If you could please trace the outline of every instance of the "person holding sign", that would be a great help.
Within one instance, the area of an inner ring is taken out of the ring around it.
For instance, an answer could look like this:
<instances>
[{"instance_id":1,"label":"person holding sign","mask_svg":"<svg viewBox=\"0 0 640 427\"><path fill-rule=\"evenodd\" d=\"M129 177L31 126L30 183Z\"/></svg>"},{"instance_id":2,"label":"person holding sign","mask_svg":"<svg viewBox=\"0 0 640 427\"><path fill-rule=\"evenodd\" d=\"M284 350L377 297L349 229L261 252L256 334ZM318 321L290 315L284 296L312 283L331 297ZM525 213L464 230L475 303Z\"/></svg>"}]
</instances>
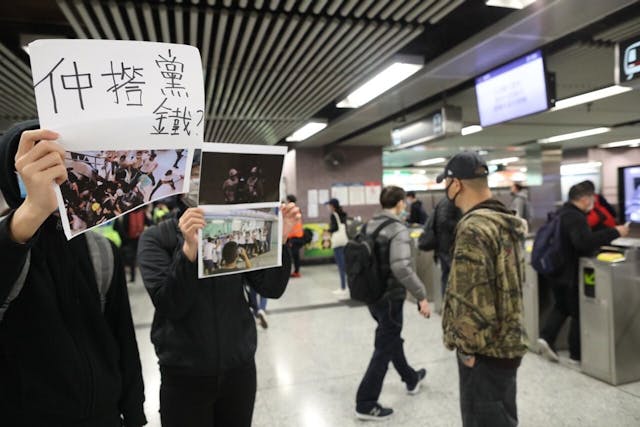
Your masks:
<instances>
[{"instance_id":1,"label":"person holding sign","mask_svg":"<svg viewBox=\"0 0 640 427\"><path fill-rule=\"evenodd\" d=\"M81 426L104 427L139 426L146 424L143 408L144 390L139 356L131 314L124 271L116 250L104 237L89 232L68 242L62 230L54 186L67 180L63 148L57 144L58 134L40 128L36 120L15 125L0 140L0 190L11 209L8 215L0 220L0 252L3 258L0 269L0 423L4 426Z\"/></svg>"},{"instance_id":2,"label":"person holding sign","mask_svg":"<svg viewBox=\"0 0 640 427\"><path fill-rule=\"evenodd\" d=\"M288 282L291 263L289 252L283 247L282 266L269 269L198 279L198 249L199 233L205 226L204 209L195 208L198 189L182 198L182 209L177 218L172 218L146 230L140 239L139 252L139 263L145 286L156 309L151 334L159 360L161 377L160 412L163 427L251 426L256 390L256 368L254 358L257 344L256 327L244 291L245 284L262 295L271 298L279 298L284 292ZM251 263L237 241L224 243L221 258L221 268L236 269L239 256L246 263ZM281 206L283 219L282 243L301 217L299 208L291 203Z\"/></svg>"}]
</instances>

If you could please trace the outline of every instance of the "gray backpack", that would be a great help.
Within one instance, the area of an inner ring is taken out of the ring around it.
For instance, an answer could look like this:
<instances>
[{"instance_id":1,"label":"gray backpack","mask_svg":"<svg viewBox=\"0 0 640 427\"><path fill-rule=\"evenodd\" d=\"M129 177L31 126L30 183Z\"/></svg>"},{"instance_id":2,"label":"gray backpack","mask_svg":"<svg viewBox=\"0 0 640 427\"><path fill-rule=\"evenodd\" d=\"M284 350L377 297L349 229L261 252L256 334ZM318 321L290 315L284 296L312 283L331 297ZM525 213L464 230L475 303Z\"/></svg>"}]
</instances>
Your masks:
<instances>
[{"instance_id":1,"label":"gray backpack","mask_svg":"<svg viewBox=\"0 0 640 427\"><path fill-rule=\"evenodd\" d=\"M95 274L96 281L100 297L101 310L104 312L106 301L106 296L112 281L114 270L114 256L110 242L103 236L93 232L85 233L88 248ZM27 255L24 265L7 298L0 306L0 322L1 322L11 302L17 298L23 287L30 268L30 251Z\"/></svg>"}]
</instances>

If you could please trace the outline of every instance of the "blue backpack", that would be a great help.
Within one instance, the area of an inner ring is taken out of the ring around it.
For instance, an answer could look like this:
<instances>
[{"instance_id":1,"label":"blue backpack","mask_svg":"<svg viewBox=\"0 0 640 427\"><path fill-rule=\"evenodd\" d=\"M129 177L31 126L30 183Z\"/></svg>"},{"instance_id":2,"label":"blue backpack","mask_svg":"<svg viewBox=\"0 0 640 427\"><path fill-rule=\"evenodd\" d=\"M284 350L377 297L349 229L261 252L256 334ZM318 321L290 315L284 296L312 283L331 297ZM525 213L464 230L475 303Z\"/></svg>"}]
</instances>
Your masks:
<instances>
[{"instance_id":1,"label":"blue backpack","mask_svg":"<svg viewBox=\"0 0 640 427\"><path fill-rule=\"evenodd\" d=\"M539 273L548 276L553 276L558 273L564 264L564 253L562 244L561 229L561 219L562 215L558 212L544 225L540 229L537 233L535 239L532 252L531 261L532 267Z\"/></svg>"}]
</instances>

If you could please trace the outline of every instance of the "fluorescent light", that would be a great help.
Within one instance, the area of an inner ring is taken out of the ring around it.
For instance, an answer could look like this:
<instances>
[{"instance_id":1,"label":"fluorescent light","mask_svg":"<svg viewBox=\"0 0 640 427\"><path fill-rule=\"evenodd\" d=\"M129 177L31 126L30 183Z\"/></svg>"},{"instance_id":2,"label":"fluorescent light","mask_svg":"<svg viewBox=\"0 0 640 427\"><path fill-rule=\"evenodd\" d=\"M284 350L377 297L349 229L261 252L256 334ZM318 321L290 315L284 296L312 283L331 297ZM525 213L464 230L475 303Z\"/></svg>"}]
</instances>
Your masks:
<instances>
[{"instance_id":1,"label":"fluorescent light","mask_svg":"<svg viewBox=\"0 0 640 427\"><path fill-rule=\"evenodd\" d=\"M476 153L481 156L485 156L489 154L489 151L485 150L480 150Z\"/></svg>"},{"instance_id":2,"label":"fluorescent light","mask_svg":"<svg viewBox=\"0 0 640 427\"><path fill-rule=\"evenodd\" d=\"M319 122L310 122L305 125L286 138L286 141L291 142L297 142L302 141L308 138L326 128L327 123Z\"/></svg>"},{"instance_id":3,"label":"fluorescent light","mask_svg":"<svg viewBox=\"0 0 640 427\"><path fill-rule=\"evenodd\" d=\"M508 8L517 9L522 9L528 6L537 0L486 0L485 4L488 6Z\"/></svg>"},{"instance_id":4,"label":"fluorescent light","mask_svg":"<svg viewBox=\"0 0 640 427\"><path fill-rule=\"evenodd\" d=\"M461 129L461 135L463 136L470 135L476 133L477 133L483 130L482 126L478 125L471 125Z\"/></svg>"},{"instance_id":5,"label":"fluorescent light","mask_svg":"<svg viewBox=\"0 0 640 427\"><path fill-rule=\"evenodd\" d=\"M505 165L519 161L521 159L518 157L508 157L510 158L505 158L492 160L488 162L488 164L493 165Z\"/></svg>"},{"instance_id":6,"label":"fluorescent light","mask_svg":"<svg viewBox=\"0 0 640 427\"><path fill-rule=\"evenodd\" d=\"M395 62L358 88L337 104L337 108L357 108L367 103L378 96L412 75L422 68L422 65L418 64Z\"/></svg>"},{"instance_id":7,"label":"fluorescent light","mask_svg":"<svg viewBox=\"0 0 640 427\"><path fill-rule=\"evenodd\" d=\"M577 163L561 165L561 175L576 175L587 174L595 172L599 172L602 162L586 162L584 163Z\"/></svg>"},{"instance_id":8,"label":"fluorescent light","mask_svg":"<svg viewBox=\"0 0 640 427\"><path fill-rule=\"evenodd\" d=\"M617 141L599 145L599 148L609 148L630 147L640 147L640 139L630 139L632 140Z\"/></svg>"},{"instance_id":9,"label":"fluorescent light","mask_svg":"<svg viewBox=\"0 0 640 427\"><path fill-rule=\"evenodd\" d=\"M447 159L445 158L432 158L434 159L429 159L421 161L414 163L414 166L426 166L440 164L445 163Z\"/></svg>"},{"instance_id":10,"label":"fluorescent light","mask_svg":"<svg viewBox=\"0 0 640 427\"><path fill-rule=\"evenodd\" d=\"M586 137L600 134L605 133L611 131L611 128L607 127L600 127L571 133L554 136L547 138L539 139L538 142L542 144L554 143L574 139Z\"/></svg>"},{"instance_id":11,"label":"fluorescent light","mask_svg":"<svg viewBox=\"0 0 640 427\"><path fill-rule=\"evenodd\" d=\"M625 87L617 85L613 85L605 88L593 91L557 101L551 111L556 111L591 102L613 96L633 90L631 87Z\"/></svg>"}]
</instances>

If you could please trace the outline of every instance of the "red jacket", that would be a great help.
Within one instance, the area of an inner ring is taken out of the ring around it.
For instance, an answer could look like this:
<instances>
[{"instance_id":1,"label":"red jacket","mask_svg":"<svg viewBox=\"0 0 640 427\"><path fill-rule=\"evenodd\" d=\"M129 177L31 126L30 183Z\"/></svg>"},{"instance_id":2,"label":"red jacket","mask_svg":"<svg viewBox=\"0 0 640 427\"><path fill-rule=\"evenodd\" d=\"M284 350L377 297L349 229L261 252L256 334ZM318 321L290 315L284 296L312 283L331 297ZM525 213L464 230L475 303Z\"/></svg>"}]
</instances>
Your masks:
<instances>
[{"instance_id":1,"label":"red jacket","mask_svg":"<svg viewBox=\"0 0 640 427\"><path fill-rule=\"evenodd\" d=\"M603 226L608 228L612 228L617 225L616 221L613 215L605 207L602 203L599 195L595 195L595 200L594 207L587 215L587 221L590 228L593 229L599 226Z\"/></svg>"}]
</instances>

